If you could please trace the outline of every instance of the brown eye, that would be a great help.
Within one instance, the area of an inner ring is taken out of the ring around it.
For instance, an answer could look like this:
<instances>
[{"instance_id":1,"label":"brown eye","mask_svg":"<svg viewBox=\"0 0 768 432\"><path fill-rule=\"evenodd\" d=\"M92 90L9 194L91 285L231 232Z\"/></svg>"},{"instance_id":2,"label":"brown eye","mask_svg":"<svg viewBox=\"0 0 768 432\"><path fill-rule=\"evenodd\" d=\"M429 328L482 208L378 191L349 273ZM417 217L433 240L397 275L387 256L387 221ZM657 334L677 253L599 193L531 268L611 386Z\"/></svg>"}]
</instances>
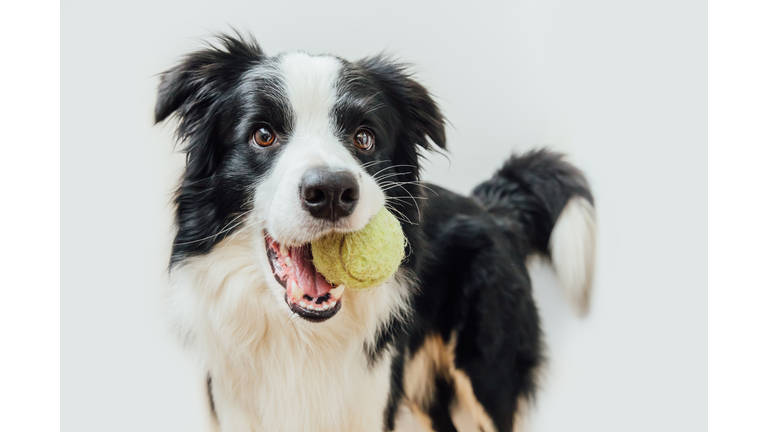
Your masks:
<instances>
[{"instance_id":1,"label":"brown eye","mask_svg":"<svg viewBox=\"0 0 768 432\"><path fill-rule=\"evenodd\" d=\"M251 138L251 143L263 147L269 146L274 143L275 139L275 134L271 128L265 125L259 127L256 131Z\"/></svg>"},{"instance_id":2,"label":"brown eye","mask_svg":"<svg viewBox=\"0 0 768 432\"><path fill-rule=\"evenodd\" d=\"M367 129L362 128L358 129L354 136L354 142L357 147L364 150L369 150L374 147L375 140L373 135L371 131Z\"/></svg>"}]
</instances>

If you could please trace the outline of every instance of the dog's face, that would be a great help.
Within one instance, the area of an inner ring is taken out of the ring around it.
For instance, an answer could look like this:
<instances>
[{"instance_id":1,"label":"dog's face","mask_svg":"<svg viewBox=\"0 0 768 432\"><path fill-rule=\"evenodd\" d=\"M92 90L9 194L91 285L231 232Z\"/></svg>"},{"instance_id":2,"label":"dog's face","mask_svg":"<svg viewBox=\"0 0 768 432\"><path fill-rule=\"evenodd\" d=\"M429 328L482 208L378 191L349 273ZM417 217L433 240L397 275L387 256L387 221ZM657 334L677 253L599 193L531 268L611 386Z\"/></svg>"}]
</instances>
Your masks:
<instances>
[{"instance_id":1,"label":"dog's face","mask_svg":"<svg viewBox=\"0 0 768 432\"><path fill-rule=\"evenodd\" d=\"M314 322L327 320L339 311L344 287L331 285L313 266L309 242L331 231L350 232L359 230L385 205L401 222L407 237L410 223L418 223L418 200L421 196L418 164L419 148L431 149L431 142L444 149L445 137L443 116L425 89L409 77L402 66L380 57L351 62L330 56L311 56L300 52L267 57L254 42L222 36L220 47L197 52L163 75L155 113L158 122L175 113L179 119L177 137L185 143L188 164L176 197L178 232L174 243L171 266L188 258L210 252L213 247L244 229L257 233L253 248L261 248L262 268L274 276L271 288L297 315Z\"/></svg>"}]
</instances>

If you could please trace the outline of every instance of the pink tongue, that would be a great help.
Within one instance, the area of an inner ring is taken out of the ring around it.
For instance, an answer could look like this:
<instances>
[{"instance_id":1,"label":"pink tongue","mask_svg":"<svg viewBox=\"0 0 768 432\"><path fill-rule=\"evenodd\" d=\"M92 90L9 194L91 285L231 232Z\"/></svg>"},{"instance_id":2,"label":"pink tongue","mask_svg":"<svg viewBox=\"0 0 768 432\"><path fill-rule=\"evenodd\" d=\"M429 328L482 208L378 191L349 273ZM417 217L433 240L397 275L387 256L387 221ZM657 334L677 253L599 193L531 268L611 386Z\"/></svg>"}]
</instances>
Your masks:
<instances>
[{"instance_id":1,"label":"pink tongue","mask_svg":"<svg viewBox=\"0 0 768 432\"><path fill-rule=\"evenodd\" d=\"M314 298L321 297L330 291L332 287L326 280L315 268L310 258L306 248L291 248L290 254L293 262L293 274L299 286L304 293Z\"/></svg>"}]
</instances>

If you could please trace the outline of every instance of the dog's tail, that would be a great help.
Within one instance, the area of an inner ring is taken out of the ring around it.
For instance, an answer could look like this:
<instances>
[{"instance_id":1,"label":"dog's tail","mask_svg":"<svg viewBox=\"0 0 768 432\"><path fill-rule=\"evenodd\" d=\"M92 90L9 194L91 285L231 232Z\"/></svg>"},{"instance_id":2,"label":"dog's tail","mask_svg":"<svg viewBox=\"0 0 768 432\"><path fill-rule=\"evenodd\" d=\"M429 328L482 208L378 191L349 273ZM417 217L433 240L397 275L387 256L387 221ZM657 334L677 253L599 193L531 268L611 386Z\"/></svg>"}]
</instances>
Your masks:
<instances>
[{"instance_id":1,"label":"dog's tail","mask_svg":"<svg viewBox=\"0 0 768 432\"><path fill-rule=\"evenodd\" d=\"M508 227L516 239L521 239L528 255L538 253L550 258L566 294L582 315L588 311L594 264L596 232L594 201L585 177L576 167L563 160L563 155L542 149L521 155L513 155L492 178L476 187L471 195L501 223Z\"/></svg>"}]
</instances>

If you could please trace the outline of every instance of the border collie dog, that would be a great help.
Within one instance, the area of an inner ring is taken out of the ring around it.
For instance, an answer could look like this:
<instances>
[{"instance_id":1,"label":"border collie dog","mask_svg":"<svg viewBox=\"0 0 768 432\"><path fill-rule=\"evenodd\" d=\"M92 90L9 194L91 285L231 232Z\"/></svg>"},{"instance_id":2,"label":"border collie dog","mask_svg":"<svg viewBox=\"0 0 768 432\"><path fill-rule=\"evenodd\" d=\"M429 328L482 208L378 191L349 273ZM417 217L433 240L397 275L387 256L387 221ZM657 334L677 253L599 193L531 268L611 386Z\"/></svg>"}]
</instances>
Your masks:
<instances>
[{"instance_id":1,"label":"border collie dog","mask_svg":"<svg viewBox=\"0 0 768 432\"><path fill-rule=\"evenodd\" d=\"M382 55L352 62L333 56L292 52L268 57L250 36L220 35L215 43L191 54L161 76L155 111L156 123L176 116L176 135L186 154L186 167L175 197L177 230L169 265L168 314L180 336L203 366L215 431L329 431L454 430L512 431L521 406L534 395L536 370L542 361L541 329L525 262L536 254L550 259L568 295L583 312L588 306L595 244L594 202L584 175L557 154L544 150L513 156L468 198L420 181L419 160L422 152L446 148L444 116L426 89L414 80L405 67ZM313 265L309 241L331 232L355 232L384 206L399 219L407 239L406 258L392 278L374 289L357 291L329 284Z\"/></svg>"}]
</instances>

